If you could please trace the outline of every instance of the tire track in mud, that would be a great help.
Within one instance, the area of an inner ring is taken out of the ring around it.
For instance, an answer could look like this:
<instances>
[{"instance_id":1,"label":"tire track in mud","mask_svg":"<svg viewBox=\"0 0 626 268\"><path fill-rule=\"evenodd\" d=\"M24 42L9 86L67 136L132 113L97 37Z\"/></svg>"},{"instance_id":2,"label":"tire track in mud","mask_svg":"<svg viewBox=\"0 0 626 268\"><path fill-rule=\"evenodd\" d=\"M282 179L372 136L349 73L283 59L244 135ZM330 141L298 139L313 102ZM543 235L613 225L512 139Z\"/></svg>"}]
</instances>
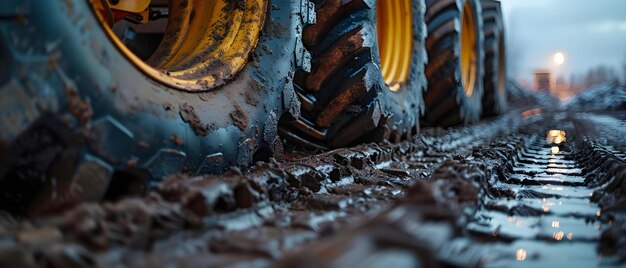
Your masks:
<instances>
[{"instance_id":1,"label":"tire track in mud","mask_svg":"<svg viewBox=\"0 0 626 268\"><path fill-rule=\"evenodd\" d=\"M588 158L591 163L587 179L590 185L597 189L592 199L602 207L601 218L608 225L604 229L600 238L599 251L606 255L611 256L609 265L624 265L626 261L626 223L626 141L626 111L608 111L596 113L578 113L574 116L574 122L577 127L588 131L578 134L584 137L584 142L581 147L588 154Z\"/></svg>"},{"instance_id":2,"label":"tire track in mud","mask_svg":"<svg viewBox=\"0 0 626 268\"><path fill-rule=\"evenodd\" d=\"M597 243L601 233L599 217L602 213L599 205L591 200L594 190L588 187L583 169L586 165L580 161L580 152L568 142L559 144L549 143L542 136L531 136L525 141L523 146L515 155L507 168L507 173L499 177L497 182L488 187L498 188L500 193L482 198L483 206L466 227L471 236L487 241L499 241L492 245L488 245L485 250L491 253L483 255L483 264L488 267L537 266L541 267L555 265L591 267L598 265Z\"/></svg>"},{"instance_id":3,"label":"tire track in mud","mask_svg":"<svg viewBox=\"0 0 626 268\"><path fill-rule=\"evenodd\" d=\"M337 150L319 155L258 164L253 170L243 173L235 170L220 176L187 177L183 175L170 177L144 198L129 198L102 204L84 204L60 214L29 220L17 220L6 214L0 216L0 265L102 266L124 265L130 267L181 265L192 266L220 266L241 265L257 267L336 266L348 267L385 265L394 267L437 266L516 266L575 265L594 266L626 259L626 239L621 238L626 231L626 216L622 209L626 194L626 164L619 157L624 141L609 134L623 129L610 127L615 121L572 117L547 113L524 121L512 113L495 121L449 131L429 129L414 141L397 144L372 144ZM566 142L558 145L546 143L543 134L559 121L570 136Z\"/></svg>"},{"instance_id":4,"label":"tire track in mud","mask_svg":"<svg viewBox=\"0 0 626 268\"><path fill-rule=\"evenodd\" d=\"M585 113L577 113L574 117L579 128L590 130L584 135L620 159L626 161L626 140L623 139L626 137L626 114L622 113L607 113L603 114Z\"/></svg>"},{"instance_id":5,"label":"tire track in mud","mask_svg":"<svg viewBox=\"0 0 626 268\"><path fill-rule=\"evenodd\" d=\"M593 267L603 265L619 265L626 260L626 239L622 238L626 230L626 216L623 208L626 192L626 164L605 148L606 133L589 137L586 133L594 129L562 114L544 114L541 120L520 130L515 136L497 138L487 146L478 146L468 153L442 161L425 180L416 182L409 190L407 195L366 223L336 237L314 243L306 248L281 260L276 266L285 267L311 265L357 267L378 264L408 267L424 266L483 267L549 267L558 266ZM555 125L563 126L571 136L568 141L557 145L548 143L543 134Z\"/></svg>"},{"instance_id":6,"label":"tire track in mud","mask_svg":"<svg viewBox=\"0 0 626 268\"><path fill-rule=\"evenodd\" d=\"M556 266L577 267L620 266L626 261L626 239L621 238L626 231L625 199L626 191L626 163L623 159L625 144L623 137L625 122L612 116L556 112L546 115L538 124L520 130L527 136L509 141L516 146L515 153L506 156L507 160L499 163L503 166L497 169L496 175L481 184L484 194L478 202L478 210L464 227L465 234L448 245L451 253L441 258L460 266L511 267L552 267ZM545 133L556 125L566 129L567 141L560 144L546 142Z\"/></svg>"},{"instance_id":7,"label":"tire track in mud","mask_svg":"<svg viewBox=\"0 0 626 268\"><path fill-rule=\"evenodd\" d=\"M423 135L414 140L396 144L369 144L291 160L260 163L251 171L244 173L235 170L220 176L206 176L190 178L183 175L170 177L144 198L129 198L102 204L82 204L63 213L29 220L17 220L5 214L0 221L0 259L8 259L10 265L40 263L50 263L60 266L109 266L120 264L130 266L205 265L220 266L238 264L242 265L265 266L277 260L286 260L300 248L312 249L318 241L331 239L358 226L371 225L372 220L387 216L402 217L402 213L389 215L388 208L410 196L416 182L427 181L438 166L499 136L505 136L515 131L523 122L519 120L519 114L513 113L493 121L454 130L425 130ZM441 232L443 236L454 229L432 225L423 229ZM394 238L381 230L381 238L401 241L402 235ZM427 252L428 247L416 244L419 240L409 243ZM391 224L380 228L387 230L395 225ZM434 210L432 214L447 215ZM407 214L405 218L409 219L415 215ZM377 220L384 224L388 220Z\"/></svg>"},{"instance_id":8,"label":"tire track in mud","mask_svg":"<svg viewBox=\"0 0 626 268\"><path fill-rule=\"evenodd\" d=\"M616 260L612 255L625 256L626 217L619 205L626 193L626 166L617 153L623 142L618 138L611 138L601 126L592 127L594 120L564 118L546 113L535 119L520 120L518 115L509 115L492 122L449 131L431 129L415 140L398 144L372 144L337 150L319 155L258 164L253 170L244 174L235 170L220 176L186 177L182 175L170 177L145 198L126 199L104 204L85 204L61 214L34 220L16 220L7 215L0 217L0 259L15 264L99 266L125 265L130 267L180 265L193 266L205 265L216 266L242 265L255 267L344 266L383 265L396 267L481 266L585 265L611 264ZM563 125L569 135L567 142L557 145L545 143L544 133L558 121L564 121Z\"/></svg>"}]
</instances>

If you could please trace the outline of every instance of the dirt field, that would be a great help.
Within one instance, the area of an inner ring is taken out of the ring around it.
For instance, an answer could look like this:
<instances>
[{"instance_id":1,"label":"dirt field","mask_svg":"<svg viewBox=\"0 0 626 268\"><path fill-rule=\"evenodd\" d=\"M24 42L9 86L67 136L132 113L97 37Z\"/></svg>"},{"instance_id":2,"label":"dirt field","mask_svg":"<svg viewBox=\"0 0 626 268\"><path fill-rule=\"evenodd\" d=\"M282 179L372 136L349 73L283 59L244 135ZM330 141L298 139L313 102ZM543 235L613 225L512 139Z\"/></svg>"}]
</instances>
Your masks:
<instances>
[{"instance_id":1,"label":"dirt field","mask_svg":"<svg viewBox=\"0 0 626 268\"><path fill-rule=\"evenodd\" d=\"M423 129L418 137L399 144L371 144L310 156L291 153L282 160L260 163L248 171L233 170L220 176L190 177L178 175L167 178L145 197L126 197L112 203L84 204L52 215L18 220L7 213L0 214L0 267L40 266L49 267L268 267L348 267L519 266L542 266L586 267L620 263L626 259L626 220L624 194L626 190L626 111L579 112L574 107L558 109L525 103L502 116L471 126L452 129ZM565 142L549 136L550 130L563 130Z\"/></svg>"}]
</instances>

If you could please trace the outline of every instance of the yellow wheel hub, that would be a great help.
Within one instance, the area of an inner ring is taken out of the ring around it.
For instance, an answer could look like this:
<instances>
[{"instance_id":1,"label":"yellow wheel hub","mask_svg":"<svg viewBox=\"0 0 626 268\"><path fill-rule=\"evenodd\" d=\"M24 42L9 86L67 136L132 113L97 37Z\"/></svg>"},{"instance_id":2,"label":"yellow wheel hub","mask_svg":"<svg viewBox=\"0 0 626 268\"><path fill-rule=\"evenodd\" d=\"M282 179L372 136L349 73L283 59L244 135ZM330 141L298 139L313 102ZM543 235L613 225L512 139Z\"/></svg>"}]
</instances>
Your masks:
<instances>
[{"instance_id":1,"label":"yellow wheel hub","mask_svg":"<svg viewBox=\"0 0 626 268\"><path fill-rule=\"evenodd\" d=\"M466 96L471 96L473 95L477 78L477 50L476 52L477 44L477 29L473 12L469 1L465 1L463 8L461 34L461 55L460 59L462 78L462 83Z\"/></svg>"},{"instance_id":2,"label":"yellow wheel hub","mask_svg":"<svg viewBox=\"0 0 626 268\"><path fill-rule=\"evenodd\" d=\"M152 56L144 61L127 48L110 27L110 19L103 15L102 8L104 0L89 0L92 4L96 15L110 38L124 55L143 72L154 79L168 86L184 90L197 91L209 90L224 84L228 80L235 76L244 66L250 54L257 45L267 12L268 0L233 1L229 0L169 0L167 24L162 41ZM112 6L104 8L114 10Z\"/></svg>"},{"instance_id":3,"label":"yellow wheel hub","mask_svg":"<svg viewBox=\"0 0 626 268\"><path fill-rule=\"evenodd\" d=\"M505 44L503 34L501 31L501 35L498 40L498 78L497 89L500 93L502 95L504 94L506 81L506 76L505 61L506 57L505 48Z\"/></svg>"},{"instance_id":4,"label":"yellow wheel hub","mask_svg":"<svg viewBox=\"0 0 626 268\"><path fill-rule=\"evenodd\" d=\"M377 35L381 66L381 71L385 82L392 91L398 91L408 78L411 65L413 36L412 31L412 22L411 1L407 0L378 0L376 7L376 19Z\"/></svg>"}]
</instances>

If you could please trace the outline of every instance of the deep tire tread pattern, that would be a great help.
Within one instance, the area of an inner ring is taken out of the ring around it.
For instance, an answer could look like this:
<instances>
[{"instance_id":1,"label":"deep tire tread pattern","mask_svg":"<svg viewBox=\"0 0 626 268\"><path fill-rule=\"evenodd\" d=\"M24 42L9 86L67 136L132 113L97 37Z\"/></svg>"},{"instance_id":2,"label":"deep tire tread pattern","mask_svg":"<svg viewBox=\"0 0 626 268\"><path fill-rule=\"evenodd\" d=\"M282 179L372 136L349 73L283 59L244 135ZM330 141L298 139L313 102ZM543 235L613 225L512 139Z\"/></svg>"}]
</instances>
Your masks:
<instances>
[{"instance_id":1,"label":"deep tire tread pattern","mask_svg":"<svg viewBox=\"0 0 626 268\"><path fill-rule=\"evenodd\" d=\"M483 10L483 14L485 41L484 50L485 48L485 74L484 83L483 116L494 116L503 113L506 109L507 105L506 94L506 90L498 91L498 86L499 64L498 57L500 47L498 43L500 38L504 36L504 25L500 3L499 1L491 0L481 0Z\"/></svg>"},{"instance_id":2,"label":"deep tire tread pattern","mask_svg":"<svg viewBox=\"0 0 626 268\"><path fill-rule=\"evenodd\" d=\"M461 18L464 1L460 0L427 0L426 23L428 30L428 36L426 40L426 48L428 52L429 61L426 67L426 73L428 80L428 89L424 95L426 106L426 111L422 121L425 126L440 126L447 127L459 124L476 122L480 118L481 110L481 101L483 93L483 74L484 70L482 64L484 57L482 46L484 38L482 30L481 6L478 0L469 0L475 12L475 21L478 32L477 42L478 64L478 79L473 94L469 97L465 94L461 79L461 71L459 61L461 51L460 45Z\"/></svg>"},{"instance_id":3,"label":"deep tire tread pattern","mask_svg":"<svg viewBox=\"0 0 626 268\"><path fill-rule=\"evenodd\" d=\"M305 28L302 39L312 55L312 69L310 73L301 73L296 75L296 90L298 95L305 96L311 105L303 106L300 118L286 117L281 118L280 128L287 142L299 147L316 150L342 147L365 142L376 142L392 138L398 140L409 138L419 130L419 116L424 110L422 94L425 88L426 81L423 67L427 61L424 46L426 27L423 19L425 8L423 0L413 1L413 30L414 48L409 81L401 90L401 94L391 92L385 84L378 66L380 66L375 28L375 1L369 0L327 0L317 2L317 23ZM321 140L320 133L325 133Z\"/></svg>"}]
</instances>

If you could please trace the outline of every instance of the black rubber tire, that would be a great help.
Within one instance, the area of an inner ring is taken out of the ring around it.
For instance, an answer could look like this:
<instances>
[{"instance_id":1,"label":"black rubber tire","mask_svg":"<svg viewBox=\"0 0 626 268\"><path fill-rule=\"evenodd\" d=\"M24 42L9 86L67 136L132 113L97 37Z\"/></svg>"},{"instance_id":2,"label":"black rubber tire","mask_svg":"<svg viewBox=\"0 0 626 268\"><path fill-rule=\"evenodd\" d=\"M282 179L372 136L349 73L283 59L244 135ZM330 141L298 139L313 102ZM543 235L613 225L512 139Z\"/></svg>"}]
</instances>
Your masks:
<instances>
[{"instance_id":1,"label":"black rubber tire","mask_svg":"<svg viewBox=\"0 0 626 268\"><path fill-rule=\"evenodd\" d=\"M501 114L507 109L506 74L506 61L504 27L500 2L495 0L481 0L483 19L483 26L485 39L484 43L485 57L485 67L483 106L483 116L493 116Z\"/></svg>"},{"instance_id":2,"label":"black rubber tire","mask_svg":"<svg viewBox=\"0 0 626 268\"><path fill-rule=\"evenodd\" d=\"M424 126L440 126L445 127L476 122L480 119L481 111L483 90L484 60L481 8L478 0L427 0L426 19L428 30L428 36L426 42L426 47L429 61L426 67L426 74L428 81L428 88L424 95L426 106L426 111L422 121ZM477 30L477 43L476 52L478 57L477 66L477 78L473 94L468 97L463 87L460 62L461 44L460 36L462 15L464 3L468 1L471 6Z\"/></svg>"},{"instance_id":3,"label":"black rubber tire","mask_svg":"<svg viewBox=\"0 0 626 268\"><path fill-rule=\"evenodd\" d=\"M407 83L397 92L392 92L385 83L381 73L376 31L376 0L327 0L316 2L317 24L304 28L303 37L305 47L312 53L312 69L310 73L298 73L295 80L296 91L302 104L300 117L285 116L280 121L280 132L288 143L299 147L321 150L348 146L365 142L375 142L386 140L397 141L411 137L419 131L419 117L424 108L422 95L425 85L424 67L426 62L426 56L424 47L425 33L425 26L423 18L425 7L423 0L412 0L413 28L413 49L411 67Z\"/></svg>"},{"instance_id":4,"label":"black rubber tire","mask_svg":"<svg viewBox=\"0 0 626 268\"><path fill-rule=\"evenodd\" d=\"M304 25L314 23L314 5L307 0L273 0L269 3L267 19L257 47L251 55L250 60L237 76L224 86L205 93L195 93L169 88L149 78L121 54L109 39L93 14L89 2L84 0L50 1L20 0L4 0L0 6L0 120L0 208L15 213L32 213L82 201L97 201L111 191L107 186L113 181L135 176L135 182L154 183L165 176L178 172L190 174L220 173L228 166L247 167L255 154L282 153L282 145L276 129L278 119L284 111L297 109L291 85L293 74L299 68L310 69L310 56L301 43L300 32ZM119 189L107 195L120 196ZM134 185L125 182L114 185Z\"/></svg>"}]
</instances>

